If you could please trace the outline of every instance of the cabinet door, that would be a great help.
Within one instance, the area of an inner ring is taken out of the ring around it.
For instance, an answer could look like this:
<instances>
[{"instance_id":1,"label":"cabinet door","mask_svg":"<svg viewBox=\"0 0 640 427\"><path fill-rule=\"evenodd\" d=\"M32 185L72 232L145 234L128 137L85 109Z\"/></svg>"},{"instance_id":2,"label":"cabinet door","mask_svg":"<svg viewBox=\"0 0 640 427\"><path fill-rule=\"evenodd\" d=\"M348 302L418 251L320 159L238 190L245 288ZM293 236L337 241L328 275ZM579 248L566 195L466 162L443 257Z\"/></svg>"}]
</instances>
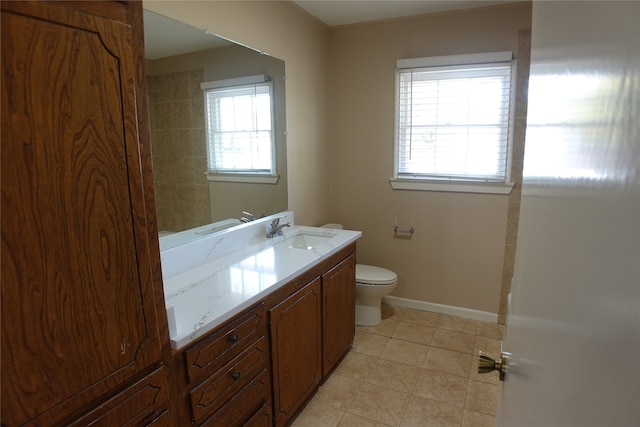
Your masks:
<instances>
[{"instance_id":1,"label":"cabinet door","mask_svg":"<svg viewBox=\"0 0 640 427\"><path fill-rule=\"evenodd\" d=\"M355 329L355 256L351 255L328 272L322 276L323 316L323 376L327 375L349 348L353 341Z\"/></svg>"},{"instance_id":2,"label":"cabinet door","mask_svg":"<svg viewBox=\"0 0 640 427\"><path fill-rule=\"evenodd\" d=\"M136 97L135 76L131 25L74 9L73 2L2 2L1 27L2 36L1 211L2 233L1 262L2 362L2 425L52 425L74 413L88 410L114 389L132 382L162 357L153 291L151 257L141 162L142 143L138 136ZM96 10L122 10L125 17L130 8L141 8L140 2L88 2Z\"/></svg>"},{"instance_id":3,"label":"cabinet door","mask_svg":"<svg viewBox=\"0 0 640 427\"><path fill-rule=\"evenodd\" d=\"M321 379L321 309L320 278L317 278L276 306L269 311L270 327L272 342L272 355L274 391L274 414L277 427L284 425L313 391Z\"/></svg>"}]
</instances>

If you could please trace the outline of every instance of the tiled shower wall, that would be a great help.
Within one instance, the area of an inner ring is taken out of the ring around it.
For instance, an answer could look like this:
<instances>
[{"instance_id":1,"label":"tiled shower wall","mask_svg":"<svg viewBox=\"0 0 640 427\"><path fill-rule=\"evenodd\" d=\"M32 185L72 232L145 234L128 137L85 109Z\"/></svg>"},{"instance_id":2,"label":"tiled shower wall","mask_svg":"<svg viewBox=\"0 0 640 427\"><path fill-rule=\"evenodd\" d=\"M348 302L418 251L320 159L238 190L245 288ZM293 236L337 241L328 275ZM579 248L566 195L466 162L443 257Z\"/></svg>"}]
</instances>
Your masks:
<instances>
[{"instance_id":1,"label":"tiled shower wall","mask_svg":"<svg viewBox=\"0 0 640 427\"><path fill-rule=\"evenodd\" d=\"M209 186L205 173L207 169L204 109L203 94L199 84L203 81L203 69L147 77L154 178L155 197L159 231L180 231L211 222Z\"/></svg>"},{"instance_id":2,"label":"tiled shower wall","mask_svg":"<svg viewBox=\"0 0 640 427\"><path fill-rule=\"evenodd\" d=\"M511 178L515 185L509 197L508 215L502 280L498 323L505 324L508 309L507 305L508 295L511 289L511 282L514 272L517 237L523 176L523 167L527 118L528 88L530 65L531 37L531 29L518 31L518 45L516 86L519 90L516 94L516 104L514 126Z\"/></svg>"}]
</instances>

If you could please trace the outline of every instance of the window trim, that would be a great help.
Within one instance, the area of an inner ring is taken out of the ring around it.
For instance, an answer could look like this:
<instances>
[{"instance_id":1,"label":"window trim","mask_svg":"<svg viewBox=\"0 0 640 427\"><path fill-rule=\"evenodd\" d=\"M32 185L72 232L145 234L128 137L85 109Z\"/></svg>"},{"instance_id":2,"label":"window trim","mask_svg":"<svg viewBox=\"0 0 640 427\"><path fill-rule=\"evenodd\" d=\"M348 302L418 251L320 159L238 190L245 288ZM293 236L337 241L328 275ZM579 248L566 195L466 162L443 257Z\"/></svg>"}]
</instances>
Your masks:
<instances>
[{"instance_id":1,"label":"window trim","mask_svg":"<svg viewBox=\"0 0 640 427\"><path fill-rule=\"evenodd\" d=\"M213 182L229 182L248 183L271 184L278 184L280 176L277 174L255 173L247 174L249 173L239 172L219 173L205 172L208 181Z\"/></svg>"},{"instance_id":2,"label":"window trim","mask_svg":"<svg viewBox=\"0 0 640 427\"><path fill-rule=\"evenodd\" d=\"M419 178L415 179L389 178L390 186L395 190L407 190L430 191L474 193L491 194L510 194L514 186L514 182L470 182L447 180L439 180Z\"/></svg>"},{"instance_id":3,"label":"window trim","mask_svg":"<svg viewBox=\"0 0 640 427\"><path fill-rule=\"evenodd\" d=\"M200 86L204 96L205 131L207 148L207 171L205 171L205 175L210 182L231 182L248 183L271 184L278 184L280 176L277 172L277 154L275 126L275 109L274 90L273 83L268 75L256 75L212 81L202 82ZM209 161L210 153L209 135L208 124L207 91L214 89L237 87L256 85L257 84L267 84L269 88L271 116L271 166L270 170L258 171L253 171L244 169L235 171L231 170L211 170Z\"/></svg>"},{"instance_id":4,"label":"window trim","mask_svg":"<svg viewBox=\"0 0 640 427\"><path fill-rule=\"evenodd\" d=\"M516 62L511 51L496 52L403 59L397 59L395 99L393 176L388 179L393 190L408 190L457 192L491 194L511 194L514 184L511 180L512 155L513 147L513 135L516 87L515 88ZM399 163L399 137L398 133L399 117L399 69L480 64L489 63L508 63L511 67L511 86L509 108L506 163L504 180L492 181L456 179L452 178L439 178L432 176L412 176L398 173Z\"/></svg>"}]
</instances>

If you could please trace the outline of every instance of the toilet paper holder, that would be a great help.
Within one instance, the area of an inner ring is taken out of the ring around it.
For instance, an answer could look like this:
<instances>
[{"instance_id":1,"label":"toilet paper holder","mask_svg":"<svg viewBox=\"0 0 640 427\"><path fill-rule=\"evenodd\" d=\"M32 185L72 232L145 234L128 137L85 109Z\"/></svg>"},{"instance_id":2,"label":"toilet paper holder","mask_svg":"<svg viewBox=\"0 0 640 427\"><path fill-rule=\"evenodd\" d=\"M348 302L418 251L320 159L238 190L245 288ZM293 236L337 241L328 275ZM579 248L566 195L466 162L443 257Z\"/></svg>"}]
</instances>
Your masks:
<instances>
[{"instance_id":1,"label":"toilet paper holder","mask_svg":"<svg viewBox=\"0 0 640 427\"><path fill-rule=\"evenodd\" d=\"M395 225L394 229L394 233L399 234L414 234L415 230L412 224L410 228L402 228L397 225Z\"/></svg>"}]
</instances>

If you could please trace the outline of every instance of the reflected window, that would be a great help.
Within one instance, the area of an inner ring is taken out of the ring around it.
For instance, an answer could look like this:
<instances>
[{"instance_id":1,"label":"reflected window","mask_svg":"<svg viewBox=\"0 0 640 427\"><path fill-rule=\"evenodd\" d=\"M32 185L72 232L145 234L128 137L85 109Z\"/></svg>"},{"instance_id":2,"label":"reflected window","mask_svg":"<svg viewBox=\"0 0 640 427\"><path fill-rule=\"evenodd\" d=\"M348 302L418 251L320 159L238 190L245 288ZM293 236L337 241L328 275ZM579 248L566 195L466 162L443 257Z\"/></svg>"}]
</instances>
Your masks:
<instances>
[{"instance_id":1,"label":"reflected window","mask_svg":"<svg viewBox=\"0 0 640 427\"><path fill-rule=\"evenodd\" d=\"M204 94L207 135L208 163L208 175L238 174L245 175L275 175L275 147L273 127L273 84L264 76L249 77L202 83Z\"/></svg>"},{"instance_id":2,"label":"reflected window","mask_svg":"<svg viewBox=\"0 0 640 427\"><path fill-rule=\"evenodd\" d=\"M511 52L499 52L494 54L467 55L399 60L397 70L395 169L395 178L439 181L506 182L509 161L512 59Z\"/></svg>"},{"instance_id":3,"label":"reflected window","mask_svg":"<svg viewBox=\"0 0 640 427\"><path fill-rule=\"evenodd\" d=\"M275 271L275 253L272 247L253 256L249 257L244 260L237 266L230 267L231 288L234 293L245 295L254 295L262 291L275 283L277 279Z\"/></svg>"}]
</instances>

